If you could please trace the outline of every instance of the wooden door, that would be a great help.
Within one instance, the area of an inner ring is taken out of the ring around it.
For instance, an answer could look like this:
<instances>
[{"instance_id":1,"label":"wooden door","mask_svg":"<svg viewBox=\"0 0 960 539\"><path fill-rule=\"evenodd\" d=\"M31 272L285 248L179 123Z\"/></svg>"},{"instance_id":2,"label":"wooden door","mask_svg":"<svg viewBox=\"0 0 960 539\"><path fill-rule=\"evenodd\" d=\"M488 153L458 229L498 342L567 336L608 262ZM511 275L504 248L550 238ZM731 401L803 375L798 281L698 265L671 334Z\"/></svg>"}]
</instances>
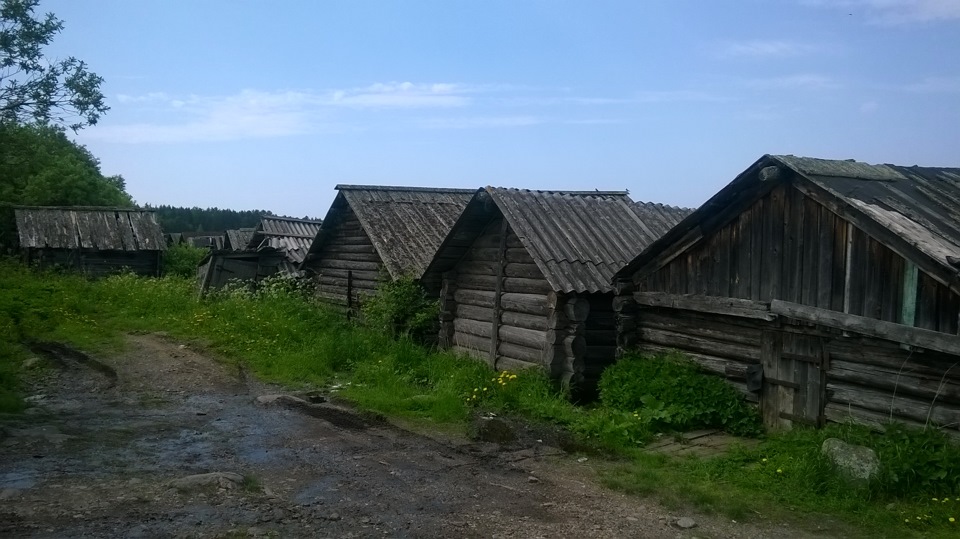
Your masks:
<instances>
[{"instance_id":1,"label":"wooden door","mask_svg":"<svg viewBox=\"0 0 960 539\"><path fill-rule=\"evenodd\" d=\"M768 330L763 333L761 356L763 367L763 382L760 400L764 424L770 429L790 429L794 422L820 427L824 423L823 411L825 400L825 375L827 364L827 356L822 337L775 330Z\"/></svg>"}]
</instances>

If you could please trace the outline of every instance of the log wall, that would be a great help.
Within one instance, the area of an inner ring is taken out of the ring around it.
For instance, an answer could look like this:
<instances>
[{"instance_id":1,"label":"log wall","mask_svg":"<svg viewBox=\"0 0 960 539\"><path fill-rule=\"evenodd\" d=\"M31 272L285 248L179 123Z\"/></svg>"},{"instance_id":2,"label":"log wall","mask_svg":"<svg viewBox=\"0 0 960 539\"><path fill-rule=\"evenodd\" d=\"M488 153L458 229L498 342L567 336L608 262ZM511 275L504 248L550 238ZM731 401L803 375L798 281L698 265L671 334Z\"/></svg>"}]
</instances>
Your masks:
<instances>
[{"instance_id":1,"label":"log wall","mask_svg":"<svg viewBox=\"0 0 960 539\"><path fill-rule=\"evenodd\" d=\"M58 267L73 268L87 275L94 277L106 276L127 270L139 275L148 276L159 276L162 269L162 251L103 251L87 249L23 249L23 258L25 262L44 268Z\"/></svg>"},{"instance_id":2,"label":"log wall","mask_svg":"<svg viewBox=\"0 0 960 539\"><path fill-rule=\"evenodd\" d=\"M356 311L364 300L364 296L375 294L380 281L385 275L384 265L371 240L364 230L352 209L346 207L343 211L343 216L322 248L305 264L305 268L314 274L317 281L317 298L326 303Z\"/></svg>"},{"instance_id":3,"label":"log wall","mask_svg":"<svg viewBox=\"0 0 960 539\"><path fill-rule=\"evenodd\" d=\"M922 271L915 270L900 256L789 184L781 184L723 226L644 279L641 290L770 301L776 299L948 333L957 334L960 297Z\"/></svg>"},{"instance_id":4,"label":"log wall","mask_svg":"<svg viewBox=\"0 0 960 539\"><path fill-rule=\"evenodd\" d=\"M548 327L548 298L550 287L514 232L506 226L502 218L496 218L488 224L453 270L444 275L441 297L441 344L483 360L500 369L516 369L531 366L542 366Z\"/></svg>"}]
</instances>

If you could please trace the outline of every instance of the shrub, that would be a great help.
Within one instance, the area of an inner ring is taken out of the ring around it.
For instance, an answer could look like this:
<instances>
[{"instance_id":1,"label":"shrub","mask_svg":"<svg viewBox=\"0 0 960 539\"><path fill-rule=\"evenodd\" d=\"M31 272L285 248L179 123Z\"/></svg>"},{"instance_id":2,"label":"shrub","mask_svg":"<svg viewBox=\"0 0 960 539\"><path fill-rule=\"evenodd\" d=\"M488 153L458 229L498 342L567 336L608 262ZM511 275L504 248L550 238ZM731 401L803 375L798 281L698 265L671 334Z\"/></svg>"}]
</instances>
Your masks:
<instances>
[{"instance_id":1,"label":"shrub","mask_svg":"<svg viewBox=\"0 0 960 539\"><path fill-rule=\"evenodd\" d=\"M377 293L371 296L362 304L361 312L364 323L374 329L385 332L392 336L409 336L417 340L423 340L436 331L439 317L439 300L429 300L425 293L416 281L408 277L393 280L384 279L378 288Z\"/></svg>"},{"instance_id":2,"label":"shrub","mask_svg":"<svg viewBox=\"0 0 960 539\"><path fill-rule=\"evenodd\" d=\"M686 430L700 428L721 428L736 435L754 435L763 432L759 415L755 408L747 404L736 390L720 378L701 372L699 367L680 353L652 357L634 356L625 358L607 369L602 375L599 383L600 401L604 407L622 411L633 412L636 418L656 429L667 430Z\"/></svg>"},{"instance_id":3,"label":"shrub","mask_svg":"<svg viewBox=\"0 0 960 539\"><path fill-rule=\"evenodd\" d=\"M165 275L173 275L190 278L196 277L198 266L203 259L210 251L207 249L195 247L187 244L177 244L169 248L164 254L163 266Z\"/></svg>"}]
</instances>

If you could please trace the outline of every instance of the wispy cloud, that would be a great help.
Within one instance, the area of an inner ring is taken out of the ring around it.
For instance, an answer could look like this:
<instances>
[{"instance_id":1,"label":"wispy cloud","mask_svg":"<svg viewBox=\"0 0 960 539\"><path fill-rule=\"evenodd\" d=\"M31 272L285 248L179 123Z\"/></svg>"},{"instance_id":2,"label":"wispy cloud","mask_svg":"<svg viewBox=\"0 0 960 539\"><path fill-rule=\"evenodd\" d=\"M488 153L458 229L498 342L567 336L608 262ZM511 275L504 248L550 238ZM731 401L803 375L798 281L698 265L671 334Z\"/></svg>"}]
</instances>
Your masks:
<instances>
[{"instance_id":1,"label":"wispy cloud","mask_svg":"<svg viewBox=\"0 0 960 539\"><path fill-rule=\"evenodd\" d=\"M533 116L525 116L520 116L461 117L445 118L432 118L424 119L419 122L420 126L429 129L466 129L489 128L527 127L544 123L543 119Z\"/></svg>"},{"instance_id":2,"label":"wispy cloud","mask_svg":"<svg viewBox=\"0 0 960 539\"><path fill-rule=\"evenodd\" d=\"M730 42L722 45L718 51L718 56L731 58L735 57L758 58L777 58L801 56L817 51L819 47L813 45L783 40L750 40L752 41Z\"/></svg>"},{"instance_id":3,"label":"wispy cloud","mask_svg":"<svg viewBox=\"0 0 960 539\"><path fill-rule=\"evenodd\" d=\"M830 8L845 11L852 16L864 18L869 24L894 25L960 20L960 3L956 0L802 0L803 4L813 6Z\"/></svg>"},{"instance_id":4,"label":"wispy cloud","mask_svg":"<svg viewBox=\"0 0 960 539\"><path fill-rule=\"evenodd\" d=\"M955 77L927 77L915 83L906 85L905 89L912 92L925 93L960 93L960 76Z\"/></svg>"},{"instance_id":5,"label":"wispy cloud","mask_svg":"<svg viewBox=\"0 0 960 539\"><path fill-rule=\"evenodd\" d=\"M126 123L110 125L111 118L82 135L86 137L121 143L176 143L267 138L367 128L374 117L375 125L388 118L390 124L425 129L474 129L527 127L547 123L562 125L598 125L622 122L627 108L648 104L726 101L722 96L698 90L646 90L618 97L572 95L570 88L547 89L497 84L479 84L388 82L346 89L271 91L246 90L227 96L175 95L159 91L139 95L117 94L115 110L130 119ZM435 111L430 114L411 115L409 111Z\"/></svg>"},{"instance_id":6,"label":"wispy cloud","mask_svg":"<svg viewBox=\"0 0 960 539\"><path fill-rule=\"evenodd\" d=\"M820 74L796 74L786 76L766 78L762 78L747 80L744 84L749 88L760 90L801 90L805 91L822 90L827 90L841 88L840 84L831 78Z\"/></svg>"}]
</instances>

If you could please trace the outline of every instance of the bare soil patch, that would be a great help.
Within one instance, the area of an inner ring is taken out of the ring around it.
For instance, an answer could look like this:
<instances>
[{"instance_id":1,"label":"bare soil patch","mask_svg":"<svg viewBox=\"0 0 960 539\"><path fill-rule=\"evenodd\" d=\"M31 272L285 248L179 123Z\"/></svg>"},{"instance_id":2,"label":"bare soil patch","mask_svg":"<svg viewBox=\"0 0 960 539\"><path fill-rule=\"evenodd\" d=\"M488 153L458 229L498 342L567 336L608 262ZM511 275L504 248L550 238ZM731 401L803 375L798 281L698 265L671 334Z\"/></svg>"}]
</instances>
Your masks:
<instances>
[{"instance_id":1,"label":"bare soil patch","mask_svg":"<svg viewBox=\"0 0 960 539\"><path fill-rule=\"evenodd\" d=\"M807 534L781 526L746 525L711 516L672 513L652 501L616 494L596 485L590 462L579 462L546 439L524 436L505 444L424 436L320 398L257 398L284 393L281 389L260 383L237 368L161 335L132 335L126 352L116 357L84 359L67 349L34 351L52 359L34 382L28 413L0 420L0 536L13 537L508 537L801 537ZM676 524L679 516L692 517L697 527L681 530Z\"/></svg>"}]
</instances>

